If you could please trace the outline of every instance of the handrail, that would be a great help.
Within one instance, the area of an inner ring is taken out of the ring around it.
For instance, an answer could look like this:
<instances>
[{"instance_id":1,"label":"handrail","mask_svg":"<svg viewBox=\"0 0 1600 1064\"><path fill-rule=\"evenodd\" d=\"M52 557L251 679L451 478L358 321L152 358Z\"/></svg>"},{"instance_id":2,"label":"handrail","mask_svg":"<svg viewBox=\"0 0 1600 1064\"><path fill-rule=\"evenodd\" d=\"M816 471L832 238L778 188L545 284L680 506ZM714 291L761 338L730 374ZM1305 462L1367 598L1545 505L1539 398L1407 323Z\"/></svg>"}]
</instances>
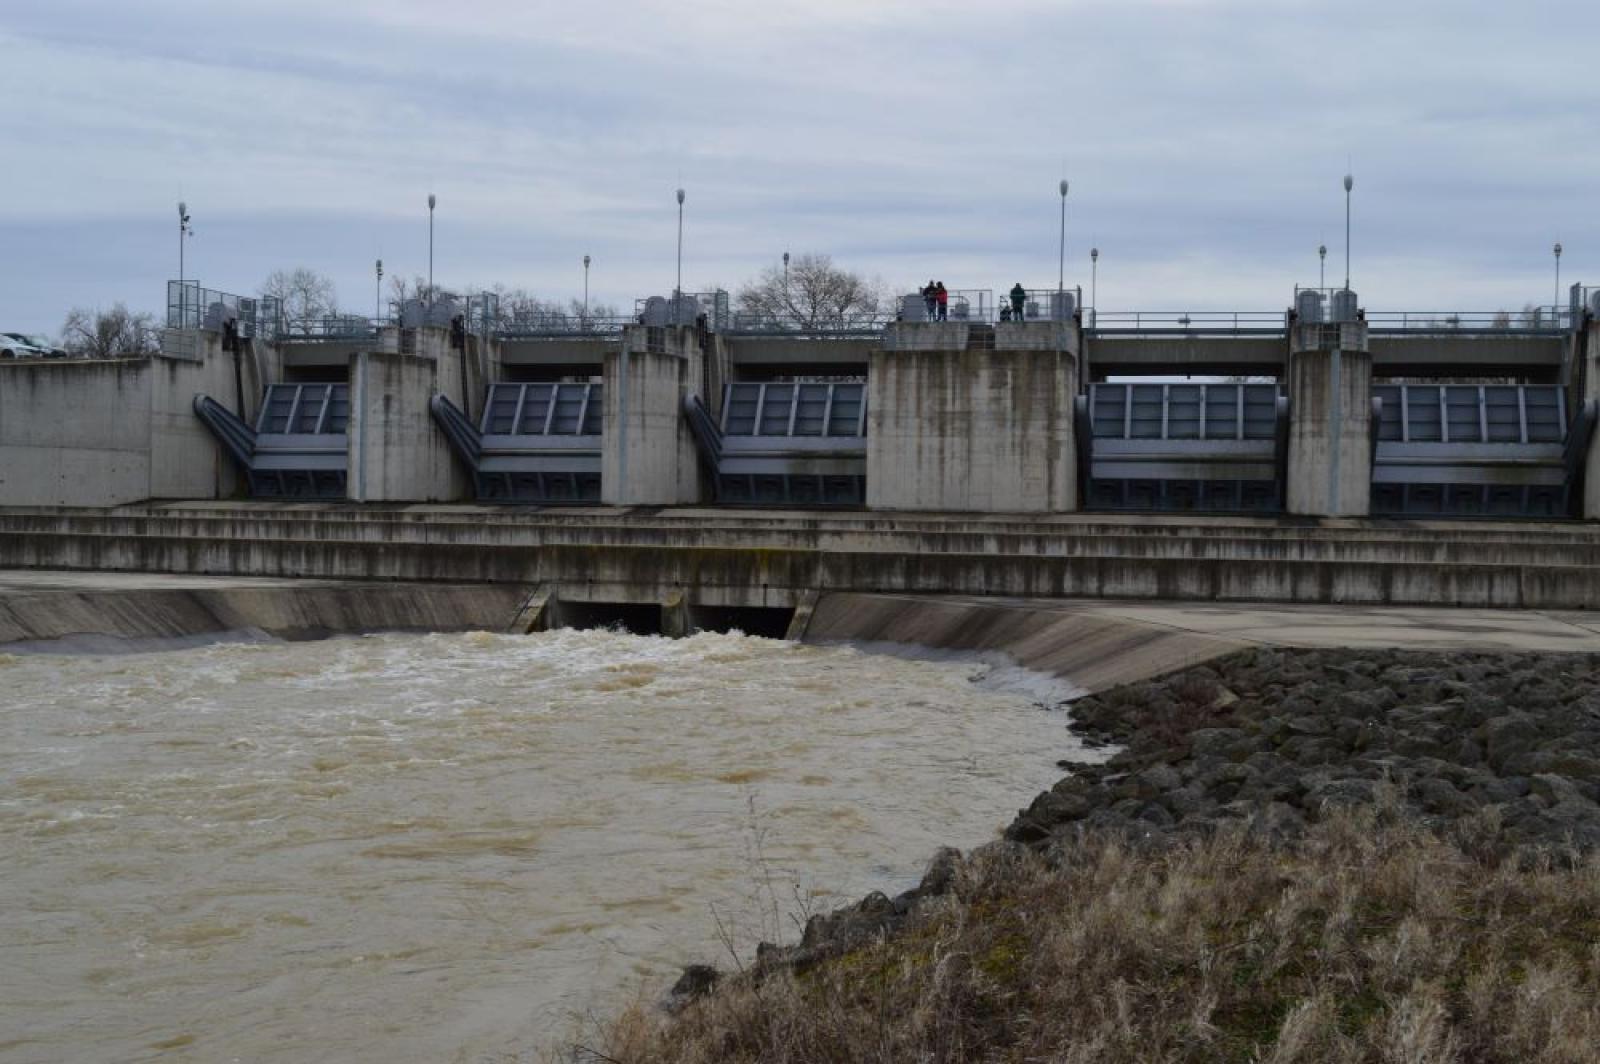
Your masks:
<instances>
[{"instance_id":1,"label":"handrail","mask_svg":"<svg viewBox=\"0 0 1600 1064\"><path fill-rule=\"evenodd\" d=\"M250 426L225 406L203 394L197 394L193 401L194 412L216 437L237 464L247 472L250 470L256 449L256 433Z\"/></svg>"},{"instance_id":2,"label":"handrail","mask_svg":"<svg viewBox=\"0 0 1600 1064\"><path fill-rule=\"evenodd\" d=\"M715 419L697 394L692 393L684 397L683 410L703 461L711 472L715 473L721 461L723 452L723 434Z\"/></svg>"},{"instance_id":3,"label":"handrail","mask_svg":"<svg viewBox=\"0 0 1600 1064\"><path fill-rule=\"evenodd\" d=\"M429 401L430 412L456 454L470 470L476 472L482 453L482 436L478 429L462 411L454 405L449 398L442 394L434 394Z\"/></svg>"}]
</instances>

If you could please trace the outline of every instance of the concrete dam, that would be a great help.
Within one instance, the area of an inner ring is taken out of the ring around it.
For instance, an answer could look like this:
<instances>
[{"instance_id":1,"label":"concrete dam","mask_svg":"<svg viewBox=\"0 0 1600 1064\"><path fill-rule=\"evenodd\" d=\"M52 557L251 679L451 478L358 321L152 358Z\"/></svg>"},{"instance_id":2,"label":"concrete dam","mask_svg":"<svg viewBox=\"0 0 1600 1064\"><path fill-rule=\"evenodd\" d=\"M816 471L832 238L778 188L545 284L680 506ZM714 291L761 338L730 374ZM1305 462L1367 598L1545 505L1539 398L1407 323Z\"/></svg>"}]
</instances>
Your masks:
<instances>
[{"instance_id":1,"label":"concrete dam","mask_svg":"<svg viewBox=\"0 0 1600 1064\"><path fill-rule=\"evenodd\" d=\"M948 320L927 320L919 299L875 320L781 321L732 313L725 292L648 299L624 320L502 318L488 297L399 307L391 318L284 321L273 304L173 281L160 354L129 360L11 360L0 364L0 567L525 587L526 627L612 617L664 632L732 624L781 633L829 592L1590 609L1600 605L1600 458L1593 432L1600 387L1597 291L1574 285L1569 305L1511 316L1369 312L1349 290L1296 289L1290 308L1274 313L1110 314L1083 308L1075 290L1030 292L1024 314L998 314L988 292L955 293Z\"/></svg>"}]
</instances>

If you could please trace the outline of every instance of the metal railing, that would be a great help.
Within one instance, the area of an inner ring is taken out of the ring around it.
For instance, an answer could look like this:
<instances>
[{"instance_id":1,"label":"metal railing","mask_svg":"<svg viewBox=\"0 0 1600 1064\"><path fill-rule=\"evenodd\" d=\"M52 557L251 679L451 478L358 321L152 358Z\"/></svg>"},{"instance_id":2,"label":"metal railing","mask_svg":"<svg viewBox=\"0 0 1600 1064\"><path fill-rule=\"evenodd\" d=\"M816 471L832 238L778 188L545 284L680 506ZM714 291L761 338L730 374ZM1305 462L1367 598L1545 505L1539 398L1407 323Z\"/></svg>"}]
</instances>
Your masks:
<instances>
[{"instance_id":1,"label":"metal railing","mask_svg":"<svg viewBox=\"0 0 1600 1064\"><path fill-rule=\"evenodd\" d=\"M1371 333L1452 334L1475 333L1490 333L1551 335L1565 333L1573 327L1574 316L1570 308L1544 306L1515 311L1367 311L1365 317Z\"/></svg>"},{"instance_id":2,"label":"metal railing","mask_svg":"<svg viewBox=\"0 0 1600 1064\"><path fill-rule=\"evenodd\" d=\"M271 297L252 298L204 288L198 281L170 280L167 285L167 302L166 325L168 329L189 330L222 327L218 316L224 312L236 318L241 336L271 340L276 338L283 322L280 301Z\"/></svg>"},{"instance_id":3,"label":"metal railing","mask_svg":"<svg viewBox=\"0 0 1600 1064\"><path fill-rule=\"evenodd\" d=\"M494 329L496 335L503 339L542 339L616 335L636 319L624 316L611 316L575 315L559 311L520 312L497 320Z\"/></svg>"},{"instance_id":4,"label":"metal railing","mask_svg":"<svg viewBox=\"0 0 1600 1064\"><path fill-rule=\"evenodd\" d=\"M726 330L732 334L758 336L764 335L803 338L864 338L876 336L894 318L893 314L880 312L811 317L799 314L772 314L745 312L734 312Z\"/></svg>"},{"instance_id":5,"label":"metal railing","mask_svg":"<svg viewBox=\"0 0 1600 1064\"><path fill-rule=\"evenodd\" d=\"M1600 287L1582 285L1581 283L1575 283L1570 287L1568 309L1574 323L1584 321L1586 316L1600 317Z\"/></svg>"},{"instance_id":6,"label":"metal railing","mask_svg":"<svg viewBox=\"0 0 1600 1064\"><path fill-rule=\"evenodd\" d=\"M919 292L901 296L897 322L923 322L942 320L960 323L991 323L996 319L997 310L993 290L963 290L949 289L942 318L937 302Z\"/></svg>"},{"instance_id":7,"label":"metal railing","mask_svg":"<svg viewBox=\"0 0 1600 1064\"><path fill-rule=\"evenodd\" d=\"M1068 321L1083 309L1081 288L1066 287L1059 290L1052 288L1023 288L1020 311L1012 288L1002 291L998 297L995 321Z\"/></svg>"},{"instance_id":8,"label":"metal railing","mask_svg":"<svg viewBox=\"0 0 1600 1064\"><path fill-rule=\"evenodd\" d=\"M344 342L376 339L379 328L393 323L390 319L368 318L354 315L303 319L292 319L284 322L278 336L279 342Z\"/></svg>"},{"instance_id":9,"label":"metal railing","mask_svg":"<svg viewBox=\"0 0 1600 1064\"><path fill-rule=\"evenodd\" d=\"M1099 334L1200 335L1280 334L1286 332L1288 316L1285 311L1095 311L1091 331Z\"/></svg>"}]
</instances>

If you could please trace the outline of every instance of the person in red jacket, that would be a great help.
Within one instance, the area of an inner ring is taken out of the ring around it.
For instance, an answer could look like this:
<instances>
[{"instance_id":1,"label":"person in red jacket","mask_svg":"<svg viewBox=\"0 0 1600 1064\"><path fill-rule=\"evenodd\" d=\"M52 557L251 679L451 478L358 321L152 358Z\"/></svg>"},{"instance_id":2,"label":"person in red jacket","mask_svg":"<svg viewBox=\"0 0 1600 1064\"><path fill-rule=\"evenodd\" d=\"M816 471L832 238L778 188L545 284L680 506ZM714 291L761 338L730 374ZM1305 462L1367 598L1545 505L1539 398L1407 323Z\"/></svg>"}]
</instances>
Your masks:
<instances>
[{"instance_id":1,"label":"person in red jacket","mask_svg":"<svg viewBox=\"0 0 1600 1064\"><path fill-rule=\"evenodd\" d=\"M937 282L936 288L937 308L937 316L938 320L943 321L947 320L948 314L948 308L949 294L943 282Z\"/></svg>"}]
</instances>

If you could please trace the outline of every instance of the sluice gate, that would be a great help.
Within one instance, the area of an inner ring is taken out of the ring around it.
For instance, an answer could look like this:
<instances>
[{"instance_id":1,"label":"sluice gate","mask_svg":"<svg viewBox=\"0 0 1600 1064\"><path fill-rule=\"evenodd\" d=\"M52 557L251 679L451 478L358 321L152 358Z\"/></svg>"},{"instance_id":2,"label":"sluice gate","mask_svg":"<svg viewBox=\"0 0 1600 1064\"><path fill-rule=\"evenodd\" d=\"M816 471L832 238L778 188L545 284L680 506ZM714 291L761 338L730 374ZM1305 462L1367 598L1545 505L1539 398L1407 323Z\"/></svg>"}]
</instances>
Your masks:
<instances>
[{"instance_id":1,"label":"sluice gate","mask_svg":"<svg viewBox=\"0 0 1600 1064\"><path fill-rule=\"evenodd\" d=\"M271 499L342 499L347 497L349 386L345 383L268 384L254 428L224 406L204 394L195 396L194 410L245 473L252 497Z\"/></svg>"},{"instance_id":2,"label":"sluice gate","mask_svg":"<svg viewBox=\"0 0 1600 1064\"><path fill-rule=\"evenodd\" d=\"M1265 512L1280 510L1283 504L1289 416L1287 399L1280 396L1276 384L1205 383L1091 384L1088 395L1077 400L1077 432L1088 507L1111 510Z\"/></svg>"},{"instance_id":3,"label":"sluice gate","mask_svg":"<svg viewBox=\"0 0 1600 1064\"><path fill-rule=\"evenodd\" d=\"M496 383L489 386L480 423L476 425L445 396L436 394L430 401L430 411L458 457L472 471L478 501L525 504L583 503L600 501L601 493L602 431L604 406L603 385L596 383Z\"/></svg>"},{"instance_id":4,"label":"sluice gate","mask_svg":"<svg viewBox=\"0 0 1600 1064\"><path fill-rule=\"evenodd\" d=\"M1595 423L1595 402L1588 402L1569 418L1566 389L1555 385L1378 384L1372 390L1380 405L1373 468L1371 513L1401 516L1490 516L1563 517L1569 513L1572 487L1579 473Z\"/></svg>"},{"instance_id":5,"label":"sluice gate","mask_svg":"<svg viewBox=\"0 0 1600 1064\"><path fill-rule=\"evenodd\" d=\"M866 503L866 385L859 382L807 383L745 383L726 385L720 421L711 414L696 395L685 399L685 413L707 468L713 473L713 496L717 503L749 505L858 506Z\"/></svg>"}]
</instances>

